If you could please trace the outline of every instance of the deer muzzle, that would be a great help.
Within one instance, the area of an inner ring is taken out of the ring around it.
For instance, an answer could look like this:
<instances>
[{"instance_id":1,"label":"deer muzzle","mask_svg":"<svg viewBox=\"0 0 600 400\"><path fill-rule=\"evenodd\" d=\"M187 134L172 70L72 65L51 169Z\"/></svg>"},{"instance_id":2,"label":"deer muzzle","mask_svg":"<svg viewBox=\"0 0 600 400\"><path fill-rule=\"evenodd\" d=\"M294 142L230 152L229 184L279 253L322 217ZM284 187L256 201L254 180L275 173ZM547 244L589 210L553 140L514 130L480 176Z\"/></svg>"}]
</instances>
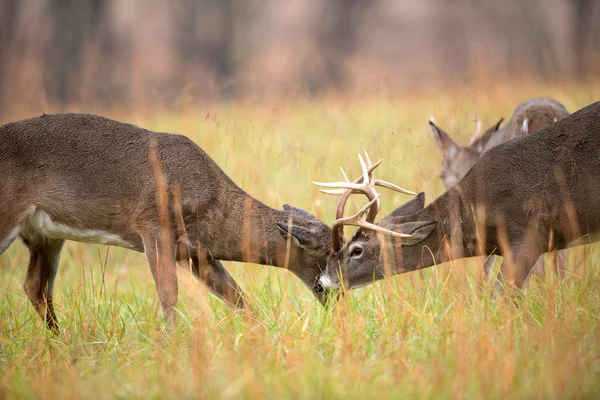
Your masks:
<instances>
[{"instance_id":1,"label":"deer muzzle","mask_svg":"<svg viewBox=\"0 0 600 400\"><path fill-rule=\"evenodd\" d=\"M314 285L314 289L316 293L328 293L338 289L339 283L335 283L325 274L321 274L316 280Z\"/></svg>"}]
</instances>

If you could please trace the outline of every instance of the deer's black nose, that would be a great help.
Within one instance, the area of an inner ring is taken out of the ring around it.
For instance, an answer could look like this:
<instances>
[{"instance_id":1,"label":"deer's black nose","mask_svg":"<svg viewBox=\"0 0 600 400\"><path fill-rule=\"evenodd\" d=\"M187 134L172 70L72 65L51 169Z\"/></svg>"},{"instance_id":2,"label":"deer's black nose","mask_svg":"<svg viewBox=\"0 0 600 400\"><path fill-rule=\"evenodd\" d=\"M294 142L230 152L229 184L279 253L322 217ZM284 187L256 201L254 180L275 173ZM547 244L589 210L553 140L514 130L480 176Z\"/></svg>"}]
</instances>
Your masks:
<instances>
[{"instance_id":1,"label":"deer's black nose","mask_svg":"<svg viewBox=\"0 0 600 400\"><path fill-rule=\"evenodd\" d=\"M320 294L324 292L324 289L320 282L318 278L315 280L314 287L315 292Z\"/></svg>"}]
</instances>

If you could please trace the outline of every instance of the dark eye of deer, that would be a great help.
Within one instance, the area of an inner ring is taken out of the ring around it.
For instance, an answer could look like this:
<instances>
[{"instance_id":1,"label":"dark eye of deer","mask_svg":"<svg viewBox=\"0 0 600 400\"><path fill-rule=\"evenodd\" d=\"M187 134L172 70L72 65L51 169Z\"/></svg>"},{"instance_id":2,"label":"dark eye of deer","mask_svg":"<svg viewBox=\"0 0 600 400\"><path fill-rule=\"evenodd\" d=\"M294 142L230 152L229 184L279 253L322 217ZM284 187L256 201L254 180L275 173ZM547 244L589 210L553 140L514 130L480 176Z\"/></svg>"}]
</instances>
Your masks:
<instances>
[{"instance_id":1,"label":"dark eye of deer","mask_svg":"<svg viewBox=\"0 0 600 400\"><path fill-rule=\"evenodd\" d=\"M363 251L362 247L358 246L354 246L356 247L353 247L350 254L352 258L360 257L362 255Z\"/></svg>"}]
</instances>

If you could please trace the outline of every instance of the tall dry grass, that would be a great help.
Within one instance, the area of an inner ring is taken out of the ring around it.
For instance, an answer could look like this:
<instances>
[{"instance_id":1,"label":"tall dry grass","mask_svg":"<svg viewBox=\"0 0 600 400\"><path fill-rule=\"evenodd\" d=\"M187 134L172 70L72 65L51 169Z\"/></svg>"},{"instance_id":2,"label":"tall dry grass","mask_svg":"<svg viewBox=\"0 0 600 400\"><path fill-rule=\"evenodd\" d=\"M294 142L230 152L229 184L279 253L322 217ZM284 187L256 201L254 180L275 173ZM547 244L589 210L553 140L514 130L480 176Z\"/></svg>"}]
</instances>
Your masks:
<instances>
[{"instance_id":1,"label":"tall dry grass","mask_svg":"<svg viewBox=\"0 0 600 400\"><path fill-rule=\"evenodd\" d=\"M55 290L55 305L62 330L60 336L47 332L21 288L29 254L19 242L0 257L0 397L5 398L419 398L584 398L600 394L600 264L596 245L569 250L568 272L562 280L549 270L543 281L534 277L519 307L481 295L476 283L481 259L462 260L393 278L349 293L334 310L324 310L295 277L287 271L261 266L226 263L227 267L246 292L254 310L252 315L230 309L213 297L183 269L179 269L180 289L177 324L170 334L165 333L154 284L143 255L114 247L93 246L67 242ZM245 190L270 206L279 208L286 202L305 208L331 224L336 200L320 194L309 181L337 179L340 164L356 175L355 154L366 149L372 157L386 159L377 176L416 191L425 191L429 202L444 190L437 176L441 157L430 136L426 121L432 113L442 127L466 144L474 129L471 117L476 112L486 125L496 122L500 116L509 117L516 105L528 97L547 96L563 102L571 112L588 104L598 97L598 86L524 85L510 87L464 88L444 93L419 93L382 99L334 97L322 100L255 105L245 101L230 105L190 108L177 113L158 112L130 114L108 111L106 115L156 130L184 133L192 138ZM382 193L382 214L408 199L405 195Z\"/></svg>"}]
</instances>

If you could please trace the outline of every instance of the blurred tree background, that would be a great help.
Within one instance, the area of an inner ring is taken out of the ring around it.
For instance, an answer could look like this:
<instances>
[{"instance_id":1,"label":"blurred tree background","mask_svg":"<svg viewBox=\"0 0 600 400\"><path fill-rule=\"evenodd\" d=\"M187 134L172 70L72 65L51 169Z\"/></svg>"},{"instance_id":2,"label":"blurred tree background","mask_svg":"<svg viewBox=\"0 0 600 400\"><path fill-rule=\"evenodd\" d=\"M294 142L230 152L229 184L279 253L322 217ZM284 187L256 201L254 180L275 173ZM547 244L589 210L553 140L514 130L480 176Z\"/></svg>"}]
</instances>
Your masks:
<instances>
[{"instance_id":1,"label":"blurred tree background","mask_svg":"<svg viewBox=\"0 0 600 400\"><path fill-rule=\"evenodd\" d=\"M313 96L334 91L365 93L387 90L393 92L431 86L526 77L541 79L586 79L600 74L600 1L588 0L403 0L0 0L0 112L8 112L14 108L64 108L74 104L89 106L146 106L177 107L201 101L221 101L239 97L258 99L292 96Z\"/></svg>"}]
</instances>

